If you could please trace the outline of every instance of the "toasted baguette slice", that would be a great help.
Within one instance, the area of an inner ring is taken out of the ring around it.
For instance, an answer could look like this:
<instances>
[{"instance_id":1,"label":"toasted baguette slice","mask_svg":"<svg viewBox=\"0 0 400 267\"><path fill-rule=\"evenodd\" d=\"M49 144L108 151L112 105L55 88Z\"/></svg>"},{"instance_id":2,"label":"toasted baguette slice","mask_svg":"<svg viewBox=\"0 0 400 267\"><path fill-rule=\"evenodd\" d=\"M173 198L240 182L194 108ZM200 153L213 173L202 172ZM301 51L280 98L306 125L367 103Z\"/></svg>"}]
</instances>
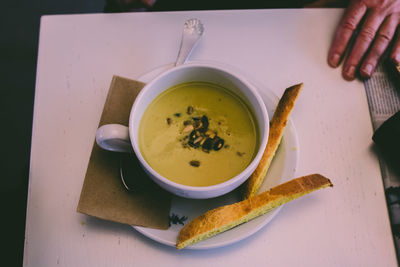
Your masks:
<instances>
[{"instance_id":1,"label":"toasted baguette slice","mask_svg":"<svg viewBox=\"0 0 400 267\"><path fill-rule=\"evenodd\" d=\"M298 178L277 186L265 192L245 200L233 204L220 207L209 211L204 214L197 217L182 228L178 236L176 248L180 249L232 228L238 225L248 221L290 201L312 192L329 186L333 186L329 179L319 174L310 175Z\"/></svg>"},{"instance_id":2,"label":"toasted baguette slice","mask_svg":"<svg viewBox=\"0 0 400 267\"><path fill-rule=\"evenodd\" d=\"M302 88L303 84L302 83L293 86L286 89L277 106L272 119L270 123L269 136L266 148L260 161L258 166L248 179L243 186L243 199L256 195L265 177L272 160L281 141L285 127L287 123L290 114L294 106L296 100Z\"/></svg>"}]
</instances>

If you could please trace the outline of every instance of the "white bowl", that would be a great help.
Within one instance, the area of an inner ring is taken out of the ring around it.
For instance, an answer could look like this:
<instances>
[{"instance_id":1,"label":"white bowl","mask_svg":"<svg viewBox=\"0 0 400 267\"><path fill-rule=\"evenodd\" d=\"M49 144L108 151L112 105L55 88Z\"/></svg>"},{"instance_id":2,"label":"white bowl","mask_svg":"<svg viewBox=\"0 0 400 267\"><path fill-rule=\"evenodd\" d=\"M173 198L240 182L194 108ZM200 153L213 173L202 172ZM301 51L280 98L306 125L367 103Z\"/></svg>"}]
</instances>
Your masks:
<instances>
[{"instance_id":1,"label":"white bowl","mask_svg":"<svg viewBox=\"0 0 400 267\"><path fill-rule=\"evenodd\" d=\"M230 73L224 69L197 63L193 64L189 63L171 69L163 73L146 85L138 95L134 103L130 114L129 125L129 136L134 151L143 168L148 174L153 181L166 190L176 195L187 198L202 199L216 197L232 191L246 181L247 179L255 169L261 159L267 143L269 132L269 120L267 111L264 102L254 86L247 82L245 78ZM193 81L199 81L217 84L229 90L241 98L252 110L256 118L258 124L259 134L259 139L257 153L246 169L234 177L222 183L216 185L199 187L193 186L189 186L176 183L162 176L150 166L142 156L139 146L138 138L139 126L144 112L150 103L161 93L165 90L175 85Z\"/></svg>"}]
</instances>

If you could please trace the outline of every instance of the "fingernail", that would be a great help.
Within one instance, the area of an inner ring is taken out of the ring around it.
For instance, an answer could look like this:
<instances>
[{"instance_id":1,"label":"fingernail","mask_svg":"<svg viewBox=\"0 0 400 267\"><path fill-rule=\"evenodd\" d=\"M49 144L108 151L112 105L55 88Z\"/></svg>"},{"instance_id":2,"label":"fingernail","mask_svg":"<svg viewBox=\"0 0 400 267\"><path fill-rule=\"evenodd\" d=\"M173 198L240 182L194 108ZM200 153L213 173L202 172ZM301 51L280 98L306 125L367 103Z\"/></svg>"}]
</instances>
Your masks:
<instances>
[{"instance_id":1,"label":"fingernail","mask_svg":"<svg viewBox=\"0 0 400 267\"><path fill-rule=\"evenodd\" d=\"M337 53L333 53L335 54L331 55L330 60L330 65L334 67L338 66L340 59L340 55Z\"/></svg>"},{"instance_id":2,"label":"fingernail","mask_svg":"<svg viewBox=\"0 0 400 267\"><path fill-rule=\"evenodd\" d=\"M398 65L400 62L400 54L398 54L395 56L395 60Z\"/></svg>"},{"instance_id":3,"label":"fingernail","mask_svg":"<svg viewBox=\"0 0 400 267\"><path fill-rule=\"evenodd\" d=\"M363 66L362 70L363 74L368 75L366 76L371 76L372 71L373 67L371 64L366 64L368 65Z\"/></svg>"},{"instance_id":4,"label":"fingernail","mask_svg":"<svg viewBox=\"0 0 400 267\"><path fill-rule=\"evenodd\" d=\"M347 77L347 78L352 79L354 78L355 70L356 70L355 66L349 66L345 71L345 73Z\"/></svg>"}]
</instances>

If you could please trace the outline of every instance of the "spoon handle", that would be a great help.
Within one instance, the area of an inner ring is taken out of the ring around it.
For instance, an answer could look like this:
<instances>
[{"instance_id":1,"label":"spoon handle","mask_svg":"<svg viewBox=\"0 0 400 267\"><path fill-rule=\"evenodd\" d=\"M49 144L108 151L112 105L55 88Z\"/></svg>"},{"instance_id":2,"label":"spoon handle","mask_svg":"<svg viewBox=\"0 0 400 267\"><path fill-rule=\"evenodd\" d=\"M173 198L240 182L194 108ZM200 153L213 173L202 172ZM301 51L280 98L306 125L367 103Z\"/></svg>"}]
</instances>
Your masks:
<instances>
[{"instance_id":1,"label":"spoon handle","mask_svg":"<svg viewBox=\"0 0 400 267\"><path fill-rule=\"evenodd\" d=\"M202 35L204 31L204 27L200 20L196 19L189 19L184 23L184 27L182 37L180 48L178 54L178 56L176 60L175 65L176 66L183 64L187 59L190 55L198 41Z\"/></svg>"}]
</instances>

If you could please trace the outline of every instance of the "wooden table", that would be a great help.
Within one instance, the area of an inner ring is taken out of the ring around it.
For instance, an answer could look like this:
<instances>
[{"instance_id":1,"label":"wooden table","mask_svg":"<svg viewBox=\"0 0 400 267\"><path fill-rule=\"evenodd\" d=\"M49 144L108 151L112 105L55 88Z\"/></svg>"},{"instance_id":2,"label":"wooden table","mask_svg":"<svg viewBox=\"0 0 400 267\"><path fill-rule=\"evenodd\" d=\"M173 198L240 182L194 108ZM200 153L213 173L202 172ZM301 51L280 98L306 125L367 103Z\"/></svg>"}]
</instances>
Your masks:
<instances>
[{"instance_id":1,"label":"wooden table","mask_svg":"<svg viewBox=\"0 0 400 267\"><path fill-rule=\"evenodd\" d=\"M107 14L46 16L41 19L41 26L35 102L24 260L24 266L264 266L397 266L396 258L378 161L371 149L372 128L363 84L359 81L347 82L341 79L340 69L330 69L326 63L326 56L334 29L343 11L339 9L256 10ZM97 126L111 79L114 74L134 79L158 66L168 64L175 60L180 41L183 22L192 17L199 18L206 26L205 34L192 56L194 60L211 60L237 67L249 78L280 95L286 87L304 81L304 89L291 116L298 133L300 147L299 176L318 172L332 179L335 188L317 192L287 204L271 222L254 235L238 243L218 249L201 251L186 250L180 251L148 239L129 226L96 219L77 213L76 209Z\"/></svg>"}]
</instances>

